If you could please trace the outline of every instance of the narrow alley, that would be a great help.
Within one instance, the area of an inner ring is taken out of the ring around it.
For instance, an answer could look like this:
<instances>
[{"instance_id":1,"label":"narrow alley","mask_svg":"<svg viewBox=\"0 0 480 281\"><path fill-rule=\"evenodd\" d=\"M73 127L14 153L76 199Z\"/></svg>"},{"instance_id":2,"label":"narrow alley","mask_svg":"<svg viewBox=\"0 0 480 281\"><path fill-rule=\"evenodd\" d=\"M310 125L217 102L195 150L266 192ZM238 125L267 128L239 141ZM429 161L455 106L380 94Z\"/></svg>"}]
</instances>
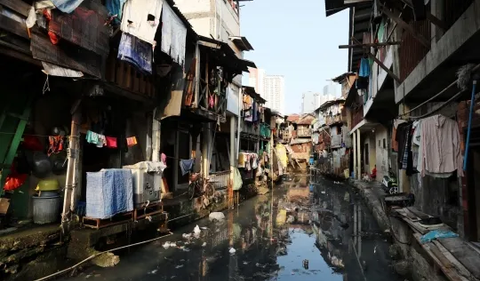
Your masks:
<instances>
[{"instance_id":1,"label":"narrow alley","mask_svg":"<svg viewBox=\"0 0 480 281\"><path fill-rule=\"evenodd\" d=\"M153 243L123 253L120 263L114 268L89 267L85 272L78 272L74 277L61 280L217 280L319 280L331 281L340 280L358 281L403 280L394 273L388 253L389 244L369 212L359 198L347 184L336 184L327 180L314 184L314 191L310 194L305 177L297 178L280 186L275 187L271 193L254 198L241 204L239 208L226 213L225 219L218 221L211 221L207 218L174 231L175 234ZM292 190L302 190L301 193L290 194ZM200 232L196 234L194 228L199 225ZM282 211L286 211L286 216L282 216Z\"/></svg>"}]
</instances>

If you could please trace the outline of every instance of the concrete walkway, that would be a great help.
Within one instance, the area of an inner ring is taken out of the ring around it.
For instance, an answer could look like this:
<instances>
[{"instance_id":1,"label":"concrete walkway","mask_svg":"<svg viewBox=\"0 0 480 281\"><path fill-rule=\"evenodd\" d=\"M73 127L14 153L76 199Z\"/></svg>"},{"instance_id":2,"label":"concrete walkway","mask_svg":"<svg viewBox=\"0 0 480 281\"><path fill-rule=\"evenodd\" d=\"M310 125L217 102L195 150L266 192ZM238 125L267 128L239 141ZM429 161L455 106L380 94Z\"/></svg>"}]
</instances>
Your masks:
<instances>
[{"instance_id":1,"label":"concrete walkway","mask_svg":"<svg viewBox=\"0 0 480 281\"><path fill-rule=\"evenodd\" d=\"M375 219L381 228L385 232L390 232L390 221L387 215L383 206L382 199L386 194L383 190L381 183L377 182L367 182L360 180L350 180L350 184L357 188L360 194L364 199L366 204L372 213Z\"/></svg>"}]
</instances>

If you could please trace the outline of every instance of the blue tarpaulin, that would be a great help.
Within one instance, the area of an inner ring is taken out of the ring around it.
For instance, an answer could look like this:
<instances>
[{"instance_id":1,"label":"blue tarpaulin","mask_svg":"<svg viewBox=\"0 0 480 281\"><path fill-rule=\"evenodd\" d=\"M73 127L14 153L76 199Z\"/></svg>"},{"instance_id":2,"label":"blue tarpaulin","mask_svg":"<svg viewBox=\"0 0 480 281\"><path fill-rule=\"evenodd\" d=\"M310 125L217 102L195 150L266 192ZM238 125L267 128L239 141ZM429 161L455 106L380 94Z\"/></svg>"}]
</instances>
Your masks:
<instances>
[{"instance_id":1,"label":"blue tarpaulin","mask_svg":"<svg viewBox=\"0 0 480 281\"><path fill-rule=\"evenodd\" d=\"M51 1L54 5L57 8L61 11L65 13L71 13L85 0L51 0Z\"/></svg>"},{"instance_id":2,"label":"blue tarpaulin","mask_svg":"<svg viewBox=\"0 0 480 281\"><path fill-rule=\"evenodd\" d=\"M455 233L449 230L434 230L432 231L431 231L421 237L421 243L427 243L439 238L453 238L458 237L458 234Z\"/></svg>"}]
</instances>

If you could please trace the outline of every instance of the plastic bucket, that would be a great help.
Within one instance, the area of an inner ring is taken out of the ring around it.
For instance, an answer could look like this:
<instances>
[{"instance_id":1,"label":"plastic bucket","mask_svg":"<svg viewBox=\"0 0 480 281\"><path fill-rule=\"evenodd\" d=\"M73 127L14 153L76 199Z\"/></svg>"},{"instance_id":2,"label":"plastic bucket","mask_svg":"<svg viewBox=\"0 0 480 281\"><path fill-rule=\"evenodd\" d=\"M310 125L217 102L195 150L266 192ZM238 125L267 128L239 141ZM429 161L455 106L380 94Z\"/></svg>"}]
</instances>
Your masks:
<instances>
[{"instance_id":1,"label":"plastic bucket","mask_svg":"<svg viewBox=\"0 0 480 281\"><path fill-rule=\"evenodd\" d=\"M60 219L60 214L61 202L62 198L58 195L54 196L48 197L43 197L34 196L32 197L33 201L33 222L36 224L46 224L55 222Z\"/></svg>"},{"instance_id":2,"label":"plastic bucket","mask_svg":"<svg viewBox=\"0 0 480 281\"><path fill-rule=\"evenodd\" d=\"M54 197L59 196L59 192L57 191L41 191L43 192L39 192L39 196L37 197L46 197L50 198Z\"/></svg>"}]
</instances>

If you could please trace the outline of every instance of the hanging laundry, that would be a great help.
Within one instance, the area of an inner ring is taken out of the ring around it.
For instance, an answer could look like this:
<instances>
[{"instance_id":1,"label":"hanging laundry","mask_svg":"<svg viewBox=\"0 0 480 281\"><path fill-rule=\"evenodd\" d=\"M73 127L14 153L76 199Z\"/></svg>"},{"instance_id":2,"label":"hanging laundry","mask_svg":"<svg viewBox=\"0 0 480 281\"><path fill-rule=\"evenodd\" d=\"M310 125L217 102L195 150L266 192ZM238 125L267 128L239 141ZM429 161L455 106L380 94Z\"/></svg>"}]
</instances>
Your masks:
<instances>
[{"instance_id":1,"label":"hanging laundry","mask_svg":"<svg viewBox=\"0 0 480 281\"><path fill-rule=\"evenodd\" d=\"M68 14L73 12L83 1L84 0L51 0L51 1L55 6L57 8L62 12Z\"/></svg>"},{"instance_id":2,"label":"hanging laundry","mask_svg":"<svg viewBox=\"0 0 480 281\"><path fill-rule=\"evenodd\" d=\"M243 110L247 110L251 108L252 106L253 100L251 96L247 95L243 95Z\"/></svg>"},{"instance_id":3,"label":"hanging laundry","mask_svg":"<svg viewBox=\"0 0 480 281\"><path fill-rule=\"evenodd\" d=\"M136 37L153 45L155 45L155 34L160 23L160 19L164 2L163 0L129 0L124 3L121 25L120 28L122 32L127 33Z\"/></svg>"},{"instance_id":4,"label":"hanging laundry","mask_svg":"<svg viewBox=\"0 0 480 281\"><path fill-rule=\"evenodd\" d=\"M245 169L248 171L252 170L251 169L251 165L252 165L251 161L251 157L250 154L246 154L245 161L246 159L245 164Z\"/></svg>"},{"instance_id":5,"label":"hanging laundry","mask_svg":"<svg viewBox=\"0 0 480 281\"><path fill-rule=\"evenodd\" d=\"M123 33L120 41L117 58L121 60L126 61L132 64L140 70L147 73L152 74L152 46L149 44L129 34Z\"/></svg>"},{"instance_id":6,"label":"hanging laundry","mask_svg":"<svg viewBox=\"0 0 480 281\"><path fill-rule=\"evenodd\" d=\"M442 115L435 115L422 120L422 128L420 137L422 144L422 155L423 161L421 169L423 177L426 174L436 177L445 177L457 170L457 176L462 177L463 175L463 156L461 155L460 142L460 134L457 122L449 118Z\"/></svg>"},{"instance_id":7,"label":"hanging laundry","mask_svg":"<svg viewBox=\"0 0 480 281\"><path fill-rule=\"evenodd\" d=\"M104 135L98 134L97 133L98 137L98 141L97 146L99 148L101 148L107 145L106 138Z\"/></svg>"},{"instance_id":8,"label":"hanging laundry","mask_svg":"<svg viewBox=\"0 0 480 281\"><path fill-rule=\"evenodd\" d=\"M131 136L133 137L129 137L125 140L127 140L127 146L130 147L137 145L137 140L135 136Z\"/></svg>"},{"instance_id":9,"label":"hanging laundry","mask_svg":"<svg viewBox=\"0 0 480 281\"><path fill-rule=\"evenodd\" d=\"M117 138L113 137L106 136L106 146L109 148L116 148L118 147L117 142Z\"/></svg>"},{"instance_id":10,"label":"hanging laundry","mask_svg":"<svg viewBox=\"0 0 480 281\"><path fill-rule=\"evenodd\" d=\"M240 152L238 158L238 167L241 168L245 168L245 161L246 163L245 154L242 152Z\"/></svg>"},{"instance_id":11,"label":"hanging laundry","mask_svg":"<svg viewBox=\"0 0 480 281\"><path fill-rule=\"evenodd\" d=\"M96 133L91 131L87 131L86 137L87 143L93 144L97 145L99 141L98 134Z\"/></svg>"},{"instance_id":12,"label":"hanging laundry","mask_svg":"<svg viewBox=\"0 0 480 281\"><path fill-rule=\"evenodd\" d=\"M176 62L181 66L184 67L185 59L187 30L184 24L168 4L163 5L162 18L162 32L161 47L161 51L169 55Z\"/></svg>"},{"instance_id":13,"label":"hanging laundry","mask_svg":"<svg viewBox=\"0 0 480 281\"><path fill-rule=\"evenodd\" d=\"M113 19L114 23L118 24L121 22L122 16L123 7L126 0L106 0L105 5L108 10L110 15L113 16L117 15L116 16L114 20Z\"/></svg>"},{"instance_id":14,"label":"hanging laundry","mask_svg":"<svg viewBox=\"0 0 480 281\"><path fill-rule=\"evenodd\" d=\"M366 58L362 58L360 64L360 66L358 76L361 77L369 77L370 75L370 63L368 59Z\"/></svg>"},{"instance_id":15,"label":"hanging laundry","mask_svg":"<svg viewBox=\"0 0 480 281\"><path fill-rule=\"evenodd\" d=\"M257 169L258 167L258 156L255 154L251 154L252 162L252 169Z\"/></svg>"},{"instance_id":16,"label":"hanging laundry","mask_svg":"<svg viewBox=\"0 0 480 281\"><path fill-rule=\"evenodd\" d=\"M50 136L48 137L49 141L49 147L47 153L48 157L49 156L53 154L57 154L64 150L64 141L62 136Z\"/></svg>"},{"instance_id":17,"label":"hanging laundry","mask_svg":"<svg viewBox=\"0 0 480 281\"><path fill-rule=\"evenodd\" d=\"M242 177L238 168L234 167L233 184L233 190L236 191L241 189L243 184Z\"/></svg>"},{"instance_id":18,"label":"hanging laundry","mask_svg":"<svg viewBox=\"0 0 480 281\"><path fill-rule=\"evenodd\" d=\"M179 162L180 167L182 174L182 176L184 176L193 170L193 166L195 161L195 159L181 159Z\"/></svg>"},{"instance_id":19,"label":"hanging laundry","mask_svg":"<svg viewBox=\"0 0 480 281\"><path fill-rule=\"evenodd\" d=\"M29 175L27 174L21 174L17 172L16 167L13 163L10 168L10 172L7 176L3 188L6 191L12 191L22 186L25 182Z\"/></svg>"}]
</instances>

